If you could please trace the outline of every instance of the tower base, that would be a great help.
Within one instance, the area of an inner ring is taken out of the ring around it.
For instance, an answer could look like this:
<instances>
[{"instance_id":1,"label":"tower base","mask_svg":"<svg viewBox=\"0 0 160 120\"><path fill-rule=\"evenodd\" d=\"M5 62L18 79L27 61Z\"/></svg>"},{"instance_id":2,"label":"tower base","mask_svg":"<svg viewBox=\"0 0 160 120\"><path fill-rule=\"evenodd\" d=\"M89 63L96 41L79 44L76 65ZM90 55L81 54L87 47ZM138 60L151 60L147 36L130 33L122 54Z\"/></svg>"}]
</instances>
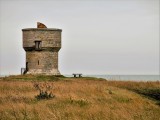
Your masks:
<instances>
[{"instance_id":1,"label":"tower base","mask_svg":"<svg viewBox=\"0 0 160 120\"><path fill-rule=\"evenodd\" d=\"M58 69L47 70L37 69L31 69L27 71L26 74L31 74L36 75L40 74L49 75L61 75Z\"/></svg>"}]
</instances>

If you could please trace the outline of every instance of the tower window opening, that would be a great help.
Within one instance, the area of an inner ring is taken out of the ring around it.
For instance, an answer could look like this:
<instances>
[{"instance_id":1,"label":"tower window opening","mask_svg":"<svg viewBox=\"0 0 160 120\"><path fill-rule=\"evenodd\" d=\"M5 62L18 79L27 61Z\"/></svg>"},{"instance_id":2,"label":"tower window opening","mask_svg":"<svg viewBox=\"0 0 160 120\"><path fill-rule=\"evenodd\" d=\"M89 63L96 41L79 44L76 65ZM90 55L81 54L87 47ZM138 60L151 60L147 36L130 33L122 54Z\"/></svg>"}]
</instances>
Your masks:
<instances>
[{"instance_id":1,"label":"tower window opening","mask_svg":"<svg viewBox=\"0 0 160 120\"><path fill-rule=\"evenodd\" d=\"M43 41L35 41L35 50L41 50L42 42Z\"/></svg>"},{"instance_id":2,"label":"tower window opening","mask_svg":"<svg viewBox=\"0 0 160 120\"><path fill-rule=\"evenodd\" d=\"M39 64L39 59L38 61L38 66Z\"/></svg>"}]
</instances>

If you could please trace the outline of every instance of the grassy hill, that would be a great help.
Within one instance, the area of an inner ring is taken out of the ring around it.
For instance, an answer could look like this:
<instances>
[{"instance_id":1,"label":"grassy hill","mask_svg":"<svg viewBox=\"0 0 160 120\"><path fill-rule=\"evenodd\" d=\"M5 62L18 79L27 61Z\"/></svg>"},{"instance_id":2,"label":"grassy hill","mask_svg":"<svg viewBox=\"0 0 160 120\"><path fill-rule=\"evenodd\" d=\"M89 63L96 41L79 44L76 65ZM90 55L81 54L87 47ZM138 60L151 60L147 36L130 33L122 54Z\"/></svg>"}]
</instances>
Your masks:
<instances>
[{"instance_id":1,"label":"grassy hill","mask_svg":"<svg viewBox=\"0 0 160 120\"><path fill-rule=\"evenodd\" d=\"M91 78L71 78L48 76L40 76L27 75L23 76L13 76L2 78L0 78L0 120L63 120L159 120L160 118L159 94L160 86L160 82L133 82L107 81L103 79ZM50 88L47 92L51 92L56 96L51 99L44 99L40 100L34 97L40 93L33 85L38 84L43 91L49 84Z\"/></svg>"}]
</instances>

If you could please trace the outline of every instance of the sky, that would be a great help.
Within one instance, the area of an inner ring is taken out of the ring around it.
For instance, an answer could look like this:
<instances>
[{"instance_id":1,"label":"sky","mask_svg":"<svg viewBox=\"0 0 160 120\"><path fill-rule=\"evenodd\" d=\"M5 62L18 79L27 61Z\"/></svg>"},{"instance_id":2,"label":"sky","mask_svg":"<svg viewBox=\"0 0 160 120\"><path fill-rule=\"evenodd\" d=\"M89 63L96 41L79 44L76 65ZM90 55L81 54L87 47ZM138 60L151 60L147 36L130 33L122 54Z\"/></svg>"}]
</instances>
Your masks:
<instances>
[{"instance_id":1,"label":"sky","mask_svg":"<svg viewBox=\"0 0 160 120\"><path fill-rule=\"evenodd\" d=\"M0 75L7 75L20 74L21 67L25 67L25 52L22 46L22 33L21 29L26 28L36 28L37 22L42 22L49 28L58 28L62 29L62 47L59 53L59 69L62 74L83 73L81 74L102 74L125 75L137 75L141 74L146 75L158 75L160 71L159 56L160 44L159 39L159 4L160 4L159 0L33 0L0 0Z\"/></svg>"}]
</instances>

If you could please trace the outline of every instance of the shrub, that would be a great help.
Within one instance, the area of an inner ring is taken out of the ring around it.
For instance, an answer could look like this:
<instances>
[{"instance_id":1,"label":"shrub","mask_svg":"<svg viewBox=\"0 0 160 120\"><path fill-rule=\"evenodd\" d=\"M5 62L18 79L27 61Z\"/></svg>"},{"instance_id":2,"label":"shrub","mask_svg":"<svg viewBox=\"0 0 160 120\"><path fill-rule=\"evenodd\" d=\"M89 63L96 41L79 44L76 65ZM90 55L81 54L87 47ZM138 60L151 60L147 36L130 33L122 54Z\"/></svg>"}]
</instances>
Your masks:
<instances>
[{"instance_id":1,"label":"shrub","mask_svg":"<svg viewBox=\"0 0 160 120\"><path fill-rule=\"evenodd\" d=\"M53 84L51 84L44 82L46 83L34 83L34 87L37 88L35 89L39 91L39 94L36 96L35 97L40 100L41 99L50 99L55 97L55 94L54 96L52 92L53 86Z\"/></svg>"}]
</instances>

